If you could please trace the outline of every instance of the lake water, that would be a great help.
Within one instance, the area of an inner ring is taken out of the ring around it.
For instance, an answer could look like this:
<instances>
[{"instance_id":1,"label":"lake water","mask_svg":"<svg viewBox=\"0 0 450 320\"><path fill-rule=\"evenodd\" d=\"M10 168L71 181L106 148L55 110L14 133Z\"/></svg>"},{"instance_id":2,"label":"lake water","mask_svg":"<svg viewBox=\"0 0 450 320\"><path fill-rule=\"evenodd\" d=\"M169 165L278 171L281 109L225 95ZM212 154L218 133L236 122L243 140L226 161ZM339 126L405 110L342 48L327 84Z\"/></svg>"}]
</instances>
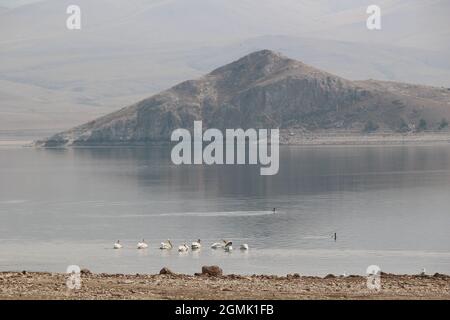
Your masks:
<instances>
[{"instance_id":1,"label":"lake water","mask_svg":"<svg viewBox=\"0 0 450 320\"><path fill-rule=\"evenodd\" d=\"M0 148L0 270L21 270L65 272L67 266L75 264L97 272L122 273L157 273L164 265L177 272L190 273L199 272L202 265L218 264L227 273L251 274L255 273L274 274L297 273L315 275L351 273L364 274L368 265L379 265L383 271L398 273L419 273L423 267L429 272L450 273L450 145L428 146L339 147L280 147L280 173L275 176L259 176L259 166L175 166L170 163L170 149L162 147L142 148L105 148L43 149L8 147ZM180 255L176 249L169 252L158 250L160 242L169 238L176 245L201 238L204 245L200 251ZM210 249L210 244L223 238L233 241L235 249L232 253ZM148 250L136 250L136 243L143 238L150 244ZM125 247L121 250L113 250L112 246L118 238ZM249 252L238 250L240 243L249 243ZM270 213L273 207L279 208L276 214ZM337 242L331 237L337 231Z\"/></svg>"}]
</instances>

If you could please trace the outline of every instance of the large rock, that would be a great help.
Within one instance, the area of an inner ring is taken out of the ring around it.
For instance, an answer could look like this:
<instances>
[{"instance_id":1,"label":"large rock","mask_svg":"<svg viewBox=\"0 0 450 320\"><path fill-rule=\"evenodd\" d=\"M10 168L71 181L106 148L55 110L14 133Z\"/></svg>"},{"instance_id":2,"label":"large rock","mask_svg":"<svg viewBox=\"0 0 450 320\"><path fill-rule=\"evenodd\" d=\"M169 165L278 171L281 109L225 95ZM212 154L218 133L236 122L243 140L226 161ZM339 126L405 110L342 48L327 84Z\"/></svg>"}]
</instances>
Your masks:
<instances>
[{"instance_id":1,"label":"large rock","mask_svg":"<svg viewBox=\"0 0 450 320\"><path fill-rule=\"evenodd\" d=\"M202 269L202 274L205 275L216 277L218 276L222 276L223 274L223 270L219 267L215 265L213 266L203 266Z\"/></svg>"},{"instance_id":2,"label":"large rock","mask_svg":"<svg viewBox=\"0 0 450 320\"><path fill-rule=\"evenodd\" d=\"M174 274L169 268L165 267L161 269L159 273L161 275L172 275Z\"/></svg>"},{"instance_id":3,"label":"large rock","mask_svg":"<svg viewBox=\"0 0 450 320\"><path fill-rule=\"evenodd\" d=\"M91 275L92 273L89 269L85 268L84 268L80 270L80 273L83 275Z\"/></svg>"}]
</instances>

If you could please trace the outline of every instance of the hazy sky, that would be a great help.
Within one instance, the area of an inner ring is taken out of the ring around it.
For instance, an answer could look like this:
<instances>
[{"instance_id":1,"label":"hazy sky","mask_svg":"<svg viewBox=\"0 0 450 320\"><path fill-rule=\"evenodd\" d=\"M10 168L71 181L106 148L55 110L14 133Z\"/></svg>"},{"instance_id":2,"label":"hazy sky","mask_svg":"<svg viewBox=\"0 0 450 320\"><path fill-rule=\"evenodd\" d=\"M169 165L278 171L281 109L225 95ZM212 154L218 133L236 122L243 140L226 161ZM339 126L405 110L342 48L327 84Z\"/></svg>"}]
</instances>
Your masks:
<instances>
[{"instance_id":1,"label":"hazy sky","mask_svg":"<svg viewBox=\"0 0 450 320\"><path fill-rule=\"evenodd\" d=\"M30 3L34 2L43 1L41 0L0 0L0 6L6 7L10 7L10 8L19 6L21 5Z\"/></svg>"}]
</instances>

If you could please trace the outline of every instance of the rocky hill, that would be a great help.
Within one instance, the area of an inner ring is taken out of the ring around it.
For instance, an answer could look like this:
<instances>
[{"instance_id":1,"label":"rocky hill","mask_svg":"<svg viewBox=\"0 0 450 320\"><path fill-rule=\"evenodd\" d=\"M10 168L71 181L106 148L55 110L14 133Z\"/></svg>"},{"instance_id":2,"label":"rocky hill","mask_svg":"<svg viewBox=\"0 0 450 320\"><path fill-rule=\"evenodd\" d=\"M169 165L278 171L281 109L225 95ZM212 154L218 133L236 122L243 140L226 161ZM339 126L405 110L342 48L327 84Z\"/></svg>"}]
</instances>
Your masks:
<instances>
[{"instance_id":1,"label":"rocky hill","mask_svg":"<svg viewBox=\"0 0 450 320\"><path fill-rule=\"evenodd\" d=\"M262 50L248 55L236 61L215 70L199 79L186 81L158 94L115 112L70 130L55 135L37 144L43 146L125 144L138 144L156 142L169 142L172 131L177 128L193 128L193 120L203 120L203 128L269 128L292 129L310 132L341 130L364 132L381 130L395 132L446 129L446 119L450 119L450 89L371 80L363 81L351 81L328 73L268 50Z\"/></svg>"}]
</instances>

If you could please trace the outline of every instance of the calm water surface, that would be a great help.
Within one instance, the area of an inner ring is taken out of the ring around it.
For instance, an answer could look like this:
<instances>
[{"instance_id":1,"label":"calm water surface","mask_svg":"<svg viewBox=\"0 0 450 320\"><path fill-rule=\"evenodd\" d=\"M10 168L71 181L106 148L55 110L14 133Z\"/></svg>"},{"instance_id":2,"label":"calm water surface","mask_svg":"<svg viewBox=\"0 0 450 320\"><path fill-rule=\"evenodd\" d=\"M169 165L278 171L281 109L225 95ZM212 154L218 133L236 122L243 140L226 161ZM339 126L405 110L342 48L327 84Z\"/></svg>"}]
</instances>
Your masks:
<instances>
[{"instance_id":1,"label":"calm water surface","mask_svg":"<svg viewBox=\"0 0 450 320\"><path fill-rule=\"evenodd\" d=\"M161 147L143 148L113 148L41 149L10 147L0 148L0 270L64 271L68 265L75 264L99 272L156 273L165 265L177 272L194 273L204 264L218 264L228 273L252 274L257 273L282 274L297 272L305 274L348 273L364 274L368 265L377 264L386 272L417 273L424 267L430 272L450 273L450 145L433 146L335 147L280 147L280 174L271 177L259 175L259 166L173 166L170 161L170 149ZM202 238L203 250L182 255L175 250L164 252L158 250L159 243L169 237L176 245ZM212 250L210 244L223 238L233 240L236 249L242 243L249 243L249 252ZM136 250L136 243L143 238L151 245L148 250ZM125 245L123 250L110 249L117 238ZM270 213L273 207L279 208L276 214ZM336 243L332 237L334 231L338 236Z\"/></svg>"}]
</instances>

